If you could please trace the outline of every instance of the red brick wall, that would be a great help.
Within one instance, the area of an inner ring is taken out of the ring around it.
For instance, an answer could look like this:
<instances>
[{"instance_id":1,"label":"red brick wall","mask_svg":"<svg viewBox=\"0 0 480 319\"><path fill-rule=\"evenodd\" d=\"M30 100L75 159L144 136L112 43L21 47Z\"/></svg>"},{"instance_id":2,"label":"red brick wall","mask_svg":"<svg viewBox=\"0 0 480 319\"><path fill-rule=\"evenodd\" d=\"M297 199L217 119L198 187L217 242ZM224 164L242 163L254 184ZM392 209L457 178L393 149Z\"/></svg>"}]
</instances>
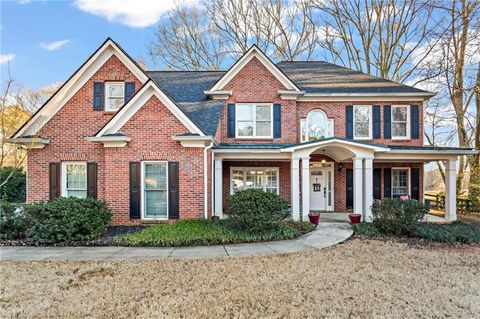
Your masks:
<instances>
[{"instance_id":1,"label":"red brick wall","mask_svg":"<svg viewBox=\"0 0 480 319\"><path fill-rule=\"evenodd\" d=\"M103 145L86 141L86 137L92 136L105 125L112 116L112 112L93 111L93 83L97 81L108 81L112 80L123 81L134 81L136 90L140 88L142 84L116 56L112 56L87 82L41 130L39 134L50 139L50 144L43 149L28 149L27 166L28 181L27 194L27 202L33 202L49 199L49 162L56 162L74 160L98 162L98 198L104 198L104 175L105 169Z\"/></svg>"}]
</instances>

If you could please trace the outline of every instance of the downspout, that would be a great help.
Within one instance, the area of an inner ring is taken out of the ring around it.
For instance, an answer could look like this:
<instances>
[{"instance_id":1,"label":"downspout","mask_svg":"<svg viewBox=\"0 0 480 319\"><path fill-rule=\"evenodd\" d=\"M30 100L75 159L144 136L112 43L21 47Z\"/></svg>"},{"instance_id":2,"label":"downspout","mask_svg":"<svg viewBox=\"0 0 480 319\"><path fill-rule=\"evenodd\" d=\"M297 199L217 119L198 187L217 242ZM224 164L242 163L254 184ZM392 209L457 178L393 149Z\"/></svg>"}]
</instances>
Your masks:
<instances>
[{"instance_id":1,"label":"downspout","mask_svg":"<svg viewBox=\"0 0 480 319\"><path fill-rule=\"evenodd\" d=\"M208 162L208 150L209 150L214 146L213 141L210 141L209 145L208 146L206 145L204 149L204 215L205 219L208 219L208 166L207 168Z\"/></svg>"}]
</instances>

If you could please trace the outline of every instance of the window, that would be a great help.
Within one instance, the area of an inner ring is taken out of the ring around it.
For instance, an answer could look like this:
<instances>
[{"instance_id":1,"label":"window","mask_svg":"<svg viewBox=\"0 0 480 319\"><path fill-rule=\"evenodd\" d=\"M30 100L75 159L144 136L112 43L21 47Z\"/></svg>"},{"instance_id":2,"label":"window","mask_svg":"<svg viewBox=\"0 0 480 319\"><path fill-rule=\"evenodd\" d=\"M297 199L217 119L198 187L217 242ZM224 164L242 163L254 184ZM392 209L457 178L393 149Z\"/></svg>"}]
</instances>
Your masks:
<instances>
[{"instance_id":1,"label":"window","mask_svg":"<svg viewBox=\"0 0 480 319\"><path fill-rule=\"evenodd\" d=\"M236 137L245 138L251 137L252 138L272 138L273 127L272 126L273 108L272 104L236 104Z\"/></svg>"},{"instance_id":2,"label":"window","mask_svg":"<svg viewBox=\"0 0 480 319\"><path fill-rule=\"evenodd\" d=\"M319 110L312 110L307 115L306 119L302 119L300 123L301 129L301 142L312 141L317 140L333 136L333 119L328 119L326 115L323 111Z\"/></svg>"},{"instance_id":3,"label":"window","mask_svg":"<svg viewBox=\"0 0 480 319\"><path fill-rule=\"evenodd\" d=\"M231 192L232 194L238 191L246 189L258 189L276 194L278 194L278 168L231 168Z\"/></svg>"},{"instance_id":4,"label":"window","mask_svg":"<svg viewBox=\"0 0 480 319\"><path fill-rule=\"evenodd\" d=\"M125 92L124 94L125 87L123 82L107 82L106 85L105 111L116 111L124 104Z\"/></svg>"},{"instance_id":5,"label":"window","mask_svg":"<svg viewBox=\"0 0 480 319\"><path fill-rule=\"evenodd\" d=\"M391 119L392 135L392 139L408 139L410 134L410 127L409 123L410 119L409 105L392 105L391 110Z\"/></svg>"},{"instance_id":6,"label":"window","mask_svg":"<svg viewBox=\"0 0 480 319\"><path fill-rule=\"evenodd\" d=\"M62 196L67 197L72 197L83 198L87 197L87 166L86 162L62 162Z\"/></svg>"},{"instance_id":7,"label":"window","mask_svg":"<svg viewBox=\"0 0 480 319\"><path fill-rule=\"evenodd\" d=\"M393 168L392 171L392 197L397 198L398 198L403 195L409 195L409 169L407 168Z\"/></svg>"},{"instance_id":8,"label":"window","mask_svg":"<svg viewBox=\"0 0 480 319\"><path fill-rule=\"evenodd\" d=\"M355 105L354 108L354 120L353 118L354 138L357 139L372 139L372 110L371 106L363 106Z\"/></svg>"},{"instance_id":9,"label":"window","mask_svg":"<svg viewBox=\"0 0 480 319\"><path fill-rule=\"evenodd\" d=\"M143 162L142 171L143 183L143 218L148 219L168 218L168 179L167 172L168 162Z\"/></svg>"}]
</instances>

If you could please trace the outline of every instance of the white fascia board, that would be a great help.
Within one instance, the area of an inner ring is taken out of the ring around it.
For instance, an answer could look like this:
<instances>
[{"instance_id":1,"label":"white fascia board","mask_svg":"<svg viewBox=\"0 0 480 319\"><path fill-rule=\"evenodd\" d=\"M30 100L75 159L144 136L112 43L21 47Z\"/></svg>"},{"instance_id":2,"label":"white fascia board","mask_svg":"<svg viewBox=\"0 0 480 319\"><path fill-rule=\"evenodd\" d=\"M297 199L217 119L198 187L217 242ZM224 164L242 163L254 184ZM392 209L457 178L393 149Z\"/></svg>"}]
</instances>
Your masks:
<instances>
[{"instance_id":1,"label":"white fascia board","mask_svg":"<svg viewBox=\"0 0 480 319\"><path fill-rule=\"evenodd\" d=\"M100 142L121 141L130 142L131 140L131 138L127 136L104 136L98 137L94 136L96 137L87 137L86 139L87 141L96 142Z\"/></svg>"},{"instance_id":2,"label":"white fascia board","mask_svg":"<svg viewBox=\"0 0 480 319\"><path fill-rule=\"evenodd\" d=\"M148 79L147 75L134 64L131 60L113 41L109 39L97 51L54 95L28 122L23 128L16 133L14 137L19 137L25 135L35 135L77 92L113 55L117 56L142 83L145 83Z\"/></svg>"},{"instance_id":3,"label":"white fascia board","mask_svg":"<svg viewBox=\"0 0 480 319\"><path fill-rule=\"evenodd\" d=\"M230 90L221 90L217 91L204 91L204 94L210 97L215 100L223 100L227 99L232 95L232 91Z\"/></svg>"},{"instance_id":4,"label":"white fascia board","mask_svg":"<svg viewBox=\"0 0 480 319\"><path fill-rule=\"evenodd\" d=\"M429 154L436 155L440 152L441 154L458 155L458 156L465 155L473 155L478 153L479 151L471 149L459 150L445 149L447 150L405 150L391 149L389 153L394 154Z\"/></svg>"},{"instance_id":5,"label":"white fascia board","mask_svg":"<svg viewBox=\"0 0 480 319\"><path fill-rule=\"evenodd\" d=\"M21 145L27 148L28 149L43 149L46 145L50 143L50 139L41 138L37 137L21 137L17 138L11 138L6 140L7 143L9 143Z\"/></svg>"},{"instance_id":6,"label":"white fascia board","mask_svg":"<svg viewBox=\"0 0 480 319\"><path fill-rule=\"evenodd\" d=\"M187 135L185 136L175 136L171 138L175 141L179 141L183 147L197 147L202 148L207 147L215 143L213 137L211 136L192 136Z\"/></svg>"},{"instance_id":7,"label":"white fascia board","mask_svg":"<svg viewBox=\"0 0 480 319\"><path fill-rule=\"evenodd\" d=\"M429 99L436 94L425 92L426 93L419 92L421 93L342 93L326 93L322 94L306 93L303 95L297 97L297 101L302 102L326 101L345 102L349 102L356 101L354 102L367 101L377 101L381 102L390 101L413 102L424 101Z\"/></svg>"},{"instance_id":8,"label":"white fascia board","mask_svg":"<svg viewBox=\"0 0 480 319\"><path fill-rule=\"evenodd\" d=\"M96 137L100 137L104 135L112 134L116 134L140 108L144 106L147 101L153 96L156 96L169 110L190 132L202 136L206 136L178 107L173 101L169 98L150 80L140 91L136 93L134 97L124 106L117 113L97 134Z\"/></svg>"},{"instance_id":9,"label":"white fascia board","mask_svg":"<svg viewBox=\"0 0 480 319\"><path fill-rule=\"evenodd\" d=\"M369 145L348 141L337 139L331 139L326 141L320 141L313 143L306 143L297 145L287 148L281 149L282 152L295 152L293 151L309 148L316 148L332 144L332 146L351 146L357 148L367 149L376 152L389 150L389 147L382 147L373 145Z\"/></svg>"},{"instance_id":10,"label":"white fascia board","mask_svg":"<svg viewBox=\"0 0 480 319\"><path fill-rule=\"evenodd\" d=\"M288 89L291 90L300 91L300 89L278 68L257 46L252 46L216 83L209 91L218 91L223 89L238 73L241 69L251 61L254 56Z\"/></svg>"}]
</instances>

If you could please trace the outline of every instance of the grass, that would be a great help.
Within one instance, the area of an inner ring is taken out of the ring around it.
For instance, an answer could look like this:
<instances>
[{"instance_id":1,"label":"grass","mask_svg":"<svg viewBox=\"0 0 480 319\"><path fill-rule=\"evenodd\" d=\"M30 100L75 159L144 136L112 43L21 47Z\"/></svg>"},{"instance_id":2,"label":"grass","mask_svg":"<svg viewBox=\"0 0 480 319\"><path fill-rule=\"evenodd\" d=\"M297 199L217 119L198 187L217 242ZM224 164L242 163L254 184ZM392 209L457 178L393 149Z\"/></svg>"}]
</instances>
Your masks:
<instances>
[{"instance_id":1,"label":"grass","mask_svg":"<svg viewBox=\"0 0 480 319\"><path fill-rule=\"evenodd\" d=\"M457 221L450 224L443 224L423 223L418 226L411 236L411 237L422 238L431 241L446 243L451 243L480 244L480 225L462 221ZM371 223L361 223L353 226L355 233L361 235L369 237L376 237L384 235Z\"/></svg>"},{"instance_id":2,"label":"grass","mask_svg":"<svg viewBox=\"0 0 480 319\"><path fill-rule=\"evenodd\" d=\"M199 260L149 260L143 259L114 261L110 260L29 262L23 261L0 261L0 317L5 318L198 318L387 318L480 318L480 284L479 277L480 247L459 247L413 248L405 243L354 239L333 247L301 253L259 257L223 258Z\"/></svg>"},{"instance_id":3,"label":"grass","mask_svg":"<svg viewBox=\"0 0 480 319\"><path fill-rule=\"evenodd\" d=\"M119 236L117 239L122 245L137 246L184 246L211 245L254 242L292 239L313 230L314 226L309 223L301 223L285 222L277 229L257 233L236 229L231 220L226 220L211 221L201 220L188 220L180 221L174 224L164 224L151 226L139 232Z\"/></svg>"}]
</instances>

